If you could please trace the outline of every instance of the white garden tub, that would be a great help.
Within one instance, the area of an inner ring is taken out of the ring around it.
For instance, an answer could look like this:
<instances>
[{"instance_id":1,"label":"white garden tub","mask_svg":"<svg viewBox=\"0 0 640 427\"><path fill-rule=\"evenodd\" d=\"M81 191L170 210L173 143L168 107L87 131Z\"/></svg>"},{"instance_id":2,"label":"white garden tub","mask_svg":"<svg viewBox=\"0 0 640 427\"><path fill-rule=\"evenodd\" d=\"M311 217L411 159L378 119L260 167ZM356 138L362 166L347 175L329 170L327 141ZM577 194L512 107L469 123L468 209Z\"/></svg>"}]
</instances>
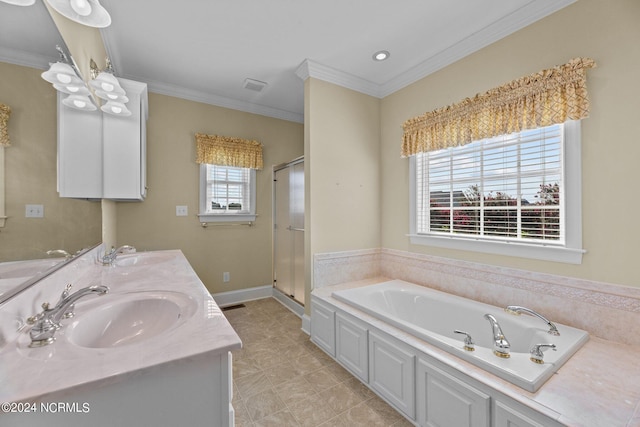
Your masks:
<instances>
[{"instance_id":1,"label":"white garden tub","mask_svg":"<svg viewBox=\"0 0 640 427\"><path fill-rule=\"evenodd\" d=\"M506 380L533 393L589 339L588 332L555 323L561 335L549 335L547 324L538 318L525 315L517 316L505 312L504 309L399 280L391 281L352 289L332 292L333 297L370 315L461 358ZM492 314L497 320L511 345L509 358L502 358L495 355L493 349L493 332L489 321L484 318L484 314ZM530 349L537 344L555 344L556 351L547 350L544 354L544 364L538 364L530 361ZM470 334L475 342L475 351L464 350L464 335L456 334L453 330L461 330ZM505 306L519 303L516 301L505 301Z\"/></svg>"}]
</instances>

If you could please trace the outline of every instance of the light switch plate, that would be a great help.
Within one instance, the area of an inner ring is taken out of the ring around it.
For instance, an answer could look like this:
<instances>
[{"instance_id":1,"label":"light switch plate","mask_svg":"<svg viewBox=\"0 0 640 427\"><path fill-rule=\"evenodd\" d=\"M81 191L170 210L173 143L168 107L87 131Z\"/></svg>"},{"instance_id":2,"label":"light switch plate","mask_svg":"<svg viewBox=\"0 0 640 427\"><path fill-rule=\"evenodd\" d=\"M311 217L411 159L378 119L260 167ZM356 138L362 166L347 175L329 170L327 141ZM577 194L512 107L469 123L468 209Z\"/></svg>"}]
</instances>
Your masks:
<instances>
[{"instance_id":1,"label":"light switch plate","mask_svg":"<svg viewBox=\"0 0 640 427\"><path fill-rule=\"evenodd\" d=\"M25 217L28 218L43 218L44 216L44 206L40 204L29 204L25 205Z\"/></svg>"},{"instance_id":2,"label":"light switch plate","mask_svg":"<svg viewBox=\"0 0 640 427\"><path fill-rule=\"evenodd\" d=\"M176 216L187 216L188 214L188 206L181 205L177 205L179 206L176 206Z\"/></svg>"}]
</instances>

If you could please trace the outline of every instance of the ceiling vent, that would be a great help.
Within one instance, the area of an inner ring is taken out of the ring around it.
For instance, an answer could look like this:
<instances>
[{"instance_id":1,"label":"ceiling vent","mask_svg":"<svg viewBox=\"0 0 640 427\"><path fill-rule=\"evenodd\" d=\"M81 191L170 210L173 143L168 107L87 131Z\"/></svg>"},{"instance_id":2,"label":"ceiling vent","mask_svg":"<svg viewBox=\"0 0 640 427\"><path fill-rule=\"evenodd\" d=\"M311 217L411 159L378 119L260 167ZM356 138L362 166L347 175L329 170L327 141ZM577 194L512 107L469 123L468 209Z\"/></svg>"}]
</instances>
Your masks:
<instances>
[{"instance_id":1,"label":"ceiling vent","mask_svg":"<svg viewBox=\"0 0 640 427\"><path fill-rule=\"evenodd\" d=\"M246 78L243 87L246 89L258 92L260 92L266 87L268 83L254 79Z\"/></svg>"}]
</instances>

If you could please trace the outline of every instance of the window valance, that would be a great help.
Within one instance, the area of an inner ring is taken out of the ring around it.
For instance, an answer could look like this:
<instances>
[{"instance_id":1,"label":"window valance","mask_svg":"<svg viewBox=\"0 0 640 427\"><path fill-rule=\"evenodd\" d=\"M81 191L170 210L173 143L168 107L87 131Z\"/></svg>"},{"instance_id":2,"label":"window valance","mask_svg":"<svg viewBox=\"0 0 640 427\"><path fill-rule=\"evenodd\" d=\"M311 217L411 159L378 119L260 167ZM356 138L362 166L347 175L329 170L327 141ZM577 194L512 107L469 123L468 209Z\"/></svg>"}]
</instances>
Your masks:
<instances>
[{"instance_id":1,"label":"window valance","mask_svg":"<svg viewBox=\"0 0 640 427\"><path fill-rule=\"evenodd\" d=\"M196 133L197 163L202 163L218 165L256 169L263 169L263 164L262 145L256 141L233 137L229 137Z\"/></svg>"},{"instance_id":2,"label":"window valance","mask_svg":"<svg viewBox=\"0 0 640 427\"><path fill-rule=\"evenodd\" d=\"M8 122L11 111L11 109L8 105L0 103L0 147L6 147L11 146L8 131Z\"/></svg>"},{"instance_id":3,"label":"window valance","mask_svg":"<svg viewBox=\"0 0 640 427\"><path fill-rule=\"evenodd\" d=\"M426 152L469 143L473 141L528 129L547 126L587 117L589 112L589 103L586 85L586 69L595 67L595 62L589 58L575 58L566 64L543 70L510 82L452 105L432 111L406 121L403 125L404 133L402 147L402 156L406 157L421 152Z\"/></svg>"}]
</instances>

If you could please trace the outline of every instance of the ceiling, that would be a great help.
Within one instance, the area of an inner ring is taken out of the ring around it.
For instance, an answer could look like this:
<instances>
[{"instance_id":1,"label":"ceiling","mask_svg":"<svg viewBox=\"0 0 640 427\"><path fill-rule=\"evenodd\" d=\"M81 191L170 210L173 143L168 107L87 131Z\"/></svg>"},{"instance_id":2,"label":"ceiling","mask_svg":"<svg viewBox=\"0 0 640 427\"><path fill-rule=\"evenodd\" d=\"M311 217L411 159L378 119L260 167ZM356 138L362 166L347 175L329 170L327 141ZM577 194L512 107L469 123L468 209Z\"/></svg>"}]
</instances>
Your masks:
<instances>
[{"instance_id":1,"label":"ceiling","mask_svg":"<svg viewBox=\"0 0 640 427\"><path fill-rule=\"evenodd\" d=\"M117 76L148 83L149 91L298 122L303 122L303 79L310 76L381 98L390 94L570 4L576 0L338 0L188 0L174 1L138 0L100 0L112 16L112 25L101 32ZM42 2L38 0L34 6L20 7L0 2L0 61L44 69L59 58L54 45L64 45ZM243 88L246 78L266 82L267 86L259 92ZM387 50L392 54L386 61L376 62L371 57L378 50Z\"/></svg>"}]
</instances>

